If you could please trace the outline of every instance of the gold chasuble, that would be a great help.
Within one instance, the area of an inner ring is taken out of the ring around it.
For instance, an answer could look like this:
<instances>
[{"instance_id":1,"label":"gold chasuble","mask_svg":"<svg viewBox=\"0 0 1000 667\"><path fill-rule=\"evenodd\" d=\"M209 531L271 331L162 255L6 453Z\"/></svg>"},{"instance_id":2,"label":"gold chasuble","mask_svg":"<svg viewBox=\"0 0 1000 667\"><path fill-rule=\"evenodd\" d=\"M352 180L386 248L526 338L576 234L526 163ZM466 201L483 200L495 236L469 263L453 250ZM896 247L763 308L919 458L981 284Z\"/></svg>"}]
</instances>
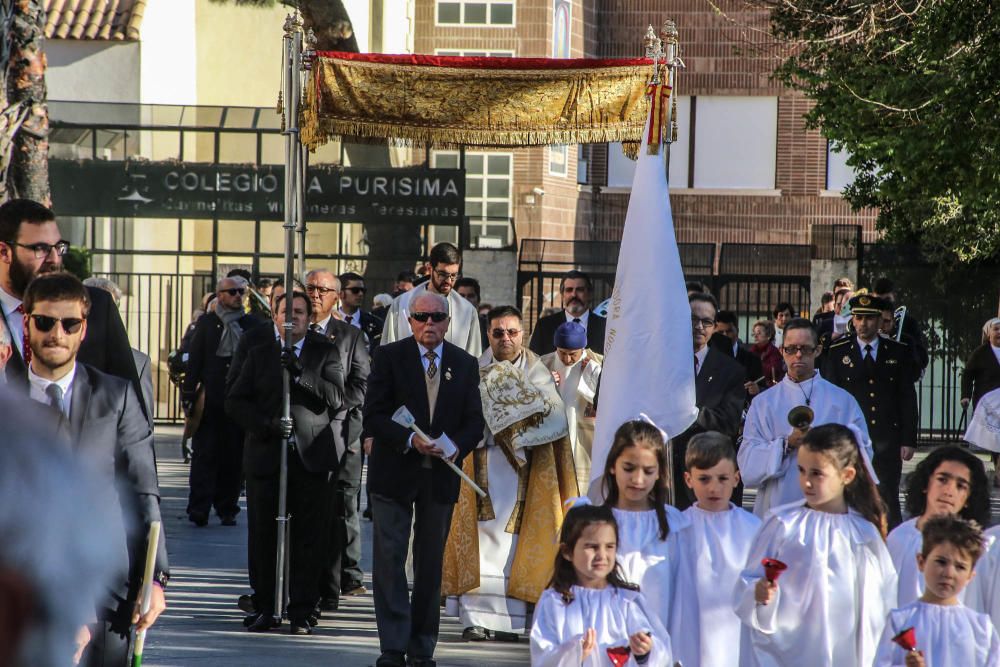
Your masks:
<instances>
[{"instance_id":1,"label":"gold chasuble","mask_svg":"<svg viewBox=\"0 0 1000 667\"><path fill-rule=\"evenodd\" d=\"M482 447L465 459L463 468L488 494L488 498L480 499L464 484L454 511L446 547L443 571L442 596L455 596L475 590L480 586L480 554L477 522L498 519L506 522L506 532L518 535L506 593L507 597L535 603L547 585L558 548L558 534L563 520L563 502L579 493L564 407L550 372L531 351L525 349L517 363L497 362L488 349L480 359L480 389L488 435L503 452L503 458L493 458L493 465L510 465L517 473L516 501L509 517L496 517L490 497L497 493L511 494L512 490L490 490L487 483L486 448Z\"/></svg>"}]
</instances>

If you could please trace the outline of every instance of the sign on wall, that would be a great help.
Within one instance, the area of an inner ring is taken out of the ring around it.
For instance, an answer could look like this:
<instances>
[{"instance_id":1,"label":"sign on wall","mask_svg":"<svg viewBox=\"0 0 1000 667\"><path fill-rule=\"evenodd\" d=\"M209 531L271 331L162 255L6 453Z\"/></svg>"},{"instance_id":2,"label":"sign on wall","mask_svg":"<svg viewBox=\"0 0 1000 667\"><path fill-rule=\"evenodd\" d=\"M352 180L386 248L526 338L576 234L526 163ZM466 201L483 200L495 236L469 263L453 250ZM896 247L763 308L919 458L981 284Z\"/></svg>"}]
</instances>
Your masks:
<instances>
[{"instance_id":1,"label":"sign on wall","mask_svg":"<svg viewBox=\"0 0 1000 667\"><path fill-rule=\"evenodd\" d=\"M170 162L79 160L50 159L49 168L54 208L59 215L74 216L255 220L284 220L284 167L271 165L236 165ZM375 169L324 167L310 167L306 179L306 220L313 221L372 223L458 225L464 221L465 195L464 170L416 167Z\"/></svg>"}]
</instances>

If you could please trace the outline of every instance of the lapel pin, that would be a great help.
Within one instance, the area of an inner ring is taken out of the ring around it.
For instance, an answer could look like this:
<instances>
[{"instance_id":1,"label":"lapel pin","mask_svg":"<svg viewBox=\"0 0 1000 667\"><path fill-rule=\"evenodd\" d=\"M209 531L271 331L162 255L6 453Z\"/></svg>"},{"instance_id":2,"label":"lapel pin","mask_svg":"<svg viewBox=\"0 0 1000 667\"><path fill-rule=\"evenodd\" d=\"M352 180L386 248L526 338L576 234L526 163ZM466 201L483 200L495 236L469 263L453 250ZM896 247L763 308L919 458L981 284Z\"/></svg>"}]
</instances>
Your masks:
<instances>
[{"instance_id":1,"label":"lapel pin","mask_svg":"<svg viewBox=\"0 0 1000 667\"><path fill-rule=\"evenodd\" d=\"M707 381L710 382L711 382L714 376L709 376Z\"/></svg>"},{"instance_id":2,"label":"lapel pin","mask_svg":"<svg viewBox=\"0 0 1000 667\"><path fill-rule=\"evenodd\" d=\"M447 368L444 376L446 380L450 381L452 378L452 376L450 368Z\"/></svg>"}]
</instances>

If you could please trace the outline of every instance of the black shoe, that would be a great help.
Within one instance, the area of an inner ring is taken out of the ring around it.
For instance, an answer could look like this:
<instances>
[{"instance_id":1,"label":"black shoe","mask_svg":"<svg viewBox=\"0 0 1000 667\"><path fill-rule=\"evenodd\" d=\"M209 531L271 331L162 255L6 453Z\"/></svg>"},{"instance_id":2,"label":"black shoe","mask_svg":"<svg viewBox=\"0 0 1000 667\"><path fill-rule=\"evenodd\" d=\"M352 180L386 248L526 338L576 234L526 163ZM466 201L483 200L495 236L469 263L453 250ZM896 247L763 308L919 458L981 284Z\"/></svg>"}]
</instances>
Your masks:
<instances>
[{"instance_id":1,"label":"black shoe","mask_svg":"<svg viewBox=\"0 0 1000 667\"><path fill-rule=\"evenodd\" d=\"M306 620L307 623L310 627L314 627L318 626L319 620L319 615L314 613L307 615Z\"/></svg>"},{"instance_id":2,"label":"black shoe","mask_svg":"<svg viewBox=\"0 0 1000 667\"><path fill-rule=\"evenodd\" d=\"M256 615L258 611L252 595L239 595L237 606L240 610L245 612L248 614Z\"/></svg>"},{"instance_id":3,"label":"black shoe","mask_svg":"<svg viewBox=\"0 0 1000 667\"><path fill-rule=\"evenodd\" d=\"M244 627L250 628L258 618L259 614L255 613L250 613L249 615L245 616L242 622Z\"/></svg>"},{"instance_id":4,"label":"black shoe","mask_svg":"<svg viewBox=\"0 0 1000 667\"><path fill-rule=\"evenodd\" d=\"M291 635L305 636L314 634L312 628L309 624L306 619L298 619L290 622L289 633Z\"/></svg>"},{"instance_id":5,"label":"black shoe","mask_svg":"<svg viewBox=\"0 0 1000 667\"><path fill-rule=\"evenodd\" d=\"M490 637L490 633L486 628L479 626L471 626L464 629L462 633L462 639L468 641L487 641Z\"/></svg>"},{"instance_id":6,"label":"black shoe","mask_svg":"<svg viewBox=\"0 0 1000 667\"><path fill-rule=\"evenodd\" d=\"M334 597L324 596L320 601L316 607L321 611L336 611L339 607L339 599Z\"/></svg>"},{"instance_id":7,"label":"black shoe","mask_svg":"<svg viewBox=\"0 0 1000 667\"><path fill-rule=\"evenodd\" d=\"M520 640L518 634L509 632L495 631L491 631L492 637L495 641L504 642L516 643Z\"/></svg>"},{"instance_id":8,"label":"black shoe","mask_svg":"<svg viewBox=\"0 0 1000 667\"><path fill-rule=\"evenodd\" d=\"M406 661L405 661L403 652L389 651L384 651L377 660L374 667L406 667Z\"/></svg>"},{"instance_id":9,"label":"black shoe","mask_svg":"<svg viewBox=\"0 0 1000 667\"><path fill-rule=\"evenodd\" d=\"M231 515L227 514L220 517L221 525L226 526L236 526L237 524L235 515Z\"/></svg>"},{"instance_id":10,"label":"black shoe","mask_svg":"<svg viewBox=\"0 0 1000 667\"><path fill-rule=\"evenodd\" d=\"M359 584L343 590L341 594L343 596L360 596L365 594L368 592L365 586Z\"/></svg>"},{"instance_id":11,"label":"black shoe","mask_svg":"<svg viewBox=\"0 0 1000 667\"><path fill-rule=\"evenodd\" d=\"M362 517L367 520L371 521L372 519L372 511L369 505L362 513Z\"/></svg>"},{"instance_id":12,"label":"black shoe","mask_svg":"<svg viewBox=\"0 0 1000 667\"><path fill-rule=\"evenodd\" d=\"M279 627L280 621L269 614L259 614L256 618L247 628L248 632L259 633L266 632Z\"/></svg>"},{"instance_id":13,"label":"black shoe","mask_svg":"<svg viewBox=\"0 0 1000 667\"><path fill-rule=\"evenodd\" d=\"M189 512L188 516L189 520L193 523L198 527L205 527L208 523L208 518L207 514L196 512Z\"/></svg>"}]
</instances>

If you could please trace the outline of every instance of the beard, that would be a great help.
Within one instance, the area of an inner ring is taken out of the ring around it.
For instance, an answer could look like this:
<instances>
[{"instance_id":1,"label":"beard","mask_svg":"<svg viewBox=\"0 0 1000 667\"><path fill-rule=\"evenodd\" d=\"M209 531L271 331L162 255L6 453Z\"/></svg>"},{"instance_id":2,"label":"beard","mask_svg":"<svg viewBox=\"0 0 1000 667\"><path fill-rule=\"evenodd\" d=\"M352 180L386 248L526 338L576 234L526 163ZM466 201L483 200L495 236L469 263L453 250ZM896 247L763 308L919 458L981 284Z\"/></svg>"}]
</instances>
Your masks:
<instances>
[{"instance_id":1,"label":"beard","mask_svg":"<svg viewBox=\"0 0 1000 667\"><path fill-rule=\"evenodd\" d=\"M38 275L46 273L58 271L62 268L60 264L45 263L41 265L37 271L33 271L25 265L14 255L11 262L9 274L12 288L14 292L14 296L21 298L30 282Z\"/></svg>"}]
</instances>

